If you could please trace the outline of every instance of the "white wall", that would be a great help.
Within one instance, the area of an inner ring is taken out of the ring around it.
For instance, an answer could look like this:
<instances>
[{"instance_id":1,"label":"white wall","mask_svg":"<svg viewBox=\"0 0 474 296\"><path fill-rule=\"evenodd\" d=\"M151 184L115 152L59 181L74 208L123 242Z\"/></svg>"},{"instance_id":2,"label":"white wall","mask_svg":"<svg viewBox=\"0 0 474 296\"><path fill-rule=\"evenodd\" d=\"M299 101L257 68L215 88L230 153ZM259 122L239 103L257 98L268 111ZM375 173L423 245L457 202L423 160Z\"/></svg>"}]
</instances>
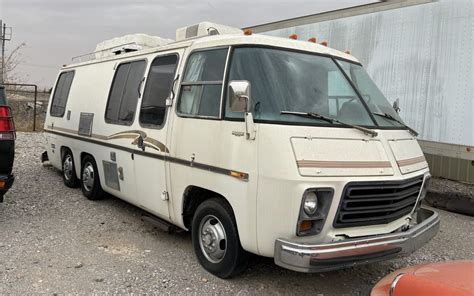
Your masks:
<instances>
[{"instance_id":1,"label":"white wall","mask_svg":"<svg viewBox=\"0 0 474 296\"><path fill-rule=\"evenodd\" d=\"M318 41L328 40L331 47L341 50L348 50L363 63L369 73L391 102L398 98L401 102L401 115L407 123L420 133L420 139L474 146L474 130L473 126L474 104L473 58L474 50L474 1L442 0L437 2L340 19L268 32L264 34L286 37L293 33L298 34L299 38L305 40L311 37L317 37Z\"/></svg>"}]
</instances>

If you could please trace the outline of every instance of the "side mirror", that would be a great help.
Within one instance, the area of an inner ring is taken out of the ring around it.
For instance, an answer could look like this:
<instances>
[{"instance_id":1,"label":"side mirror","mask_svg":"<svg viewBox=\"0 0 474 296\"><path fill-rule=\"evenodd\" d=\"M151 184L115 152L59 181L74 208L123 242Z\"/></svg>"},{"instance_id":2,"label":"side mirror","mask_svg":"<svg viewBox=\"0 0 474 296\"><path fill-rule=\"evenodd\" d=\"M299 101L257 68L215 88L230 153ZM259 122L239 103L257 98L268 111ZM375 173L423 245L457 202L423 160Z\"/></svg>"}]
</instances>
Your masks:
<instances>
[{"instance_id":1,"label":"side mirror","mask_svg":"<svg viewBox=\"0 0 474 296\"><path fill-rule=\"evenodd\" d=\"M398 98L394 101L393 105L393 109L398 113L400 110L399 104L399 100Z\"/></svg>"},{"instance_id":2,"label":"side mirror","mask_svg":"<svg viewBox=\"0 0 474 296\"><path fill-rule=\"evenodd\" d=\"M236 81L230 81L228 86L229 100L229 106L232 112L248 112L250 109L250 81L240 80L241 81L234 80Z\"/></svg>"}]
</instances>

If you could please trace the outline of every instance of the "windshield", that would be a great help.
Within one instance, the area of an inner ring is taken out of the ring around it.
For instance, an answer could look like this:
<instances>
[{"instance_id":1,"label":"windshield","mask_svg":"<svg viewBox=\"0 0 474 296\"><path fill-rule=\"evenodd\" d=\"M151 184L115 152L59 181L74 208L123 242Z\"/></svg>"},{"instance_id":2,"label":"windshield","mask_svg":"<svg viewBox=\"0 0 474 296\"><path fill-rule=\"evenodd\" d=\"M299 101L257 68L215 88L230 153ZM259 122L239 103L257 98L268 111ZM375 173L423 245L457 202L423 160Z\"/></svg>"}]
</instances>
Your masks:
<instances>
[{"instance_id":1,"label":"windshield","mask_svg":"<svg viewBox=\"0 0 474 296\"><path fill-rule=\"evenodd\" d=\"M346 74L351 80L359 92L362 97L366 102L369 108L372 113L387 114L391 116L397 120L402 121L397 112L393 108L362 66L355 64L338 60L337 61ZM376 115L375 119L380 126L402 126L401 124L393 120Z\"/></svg>"},{"instance_id":2,"label":"windshield","mask_svg":"<svg viewBox=\"0 0 474 296\"><path fill-rule=\"evenodd\" d=\"M326 121L281 113L281 111L312 112L336 119L349 124L367 126L375 126L373 121L357 94L334 60L330 58L306 53L270 48L243 47L234 49L230 66L228 80L248 80L251 85L251 111L256 121L277 122L310 125L328 125ZM226 118L243 118L242 113L233 113L226 103ZM383 125L393 127L395 123L383 119ZM350 63L347 71L350 71Z\"/></svg>"}]
</instances>

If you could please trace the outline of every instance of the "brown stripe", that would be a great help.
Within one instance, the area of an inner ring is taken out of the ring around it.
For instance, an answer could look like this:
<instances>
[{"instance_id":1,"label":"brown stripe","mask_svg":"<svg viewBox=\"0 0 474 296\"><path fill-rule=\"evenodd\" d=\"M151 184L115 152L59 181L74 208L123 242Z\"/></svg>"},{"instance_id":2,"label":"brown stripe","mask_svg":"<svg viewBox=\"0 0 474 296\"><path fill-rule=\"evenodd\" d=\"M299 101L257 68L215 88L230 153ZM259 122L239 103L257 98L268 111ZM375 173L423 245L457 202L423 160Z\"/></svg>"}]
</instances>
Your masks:
<instances>
[{"instance_id":1,"label":"brown stripe","mask_svg":"<svg viewBox=\"0 0 474 296\"><path fill-rule=\"evenodd\" d=\"M403 166L407 166L419 163L426 162L426 160L424 156L420 156L418 157L412 158L400 160L397 161L397 164L401 167Z\"/></svg>"},{"instance_id":2,"label":"brown stripe","mask_svg":"<svg viewBox=\"0 0 474 296\"><path fill-rule=\"evenodd\" d=\"M298 167L303 168L390 168L391 166L390 161L326 161L304 160L298 160L297 163Z\"/></svg>"}]
</instances>

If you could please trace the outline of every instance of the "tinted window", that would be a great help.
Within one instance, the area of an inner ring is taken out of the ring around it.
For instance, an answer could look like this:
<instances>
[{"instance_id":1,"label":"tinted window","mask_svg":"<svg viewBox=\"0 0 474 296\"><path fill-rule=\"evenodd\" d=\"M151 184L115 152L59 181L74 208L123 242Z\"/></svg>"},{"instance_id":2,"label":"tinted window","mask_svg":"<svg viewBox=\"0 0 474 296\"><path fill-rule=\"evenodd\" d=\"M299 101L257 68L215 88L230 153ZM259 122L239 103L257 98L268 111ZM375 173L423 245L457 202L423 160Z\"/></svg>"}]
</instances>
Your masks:
<instances>
[{"instance_id":1,"label":"tinted window","mask_svg":"<svg viewBox=\"0 0 474 296\"><path fill-rule=\"evenodd\" d=\"M112 85L107 105L105 118L107 122L130 125L133 121L138 99L140 95L139 90L143 77L146 64L145 61L137 61L128 63L120 64L117 69Z\"/></svg>"},{"instance_id":2,"label":"tinted window","mask_svg":"<svg viewBox=\"0 0 474 296\"><path fill-rule=\"evenodd\" d=\"M217 49L219 50L202 51L193 53L189 58L184 78L182 83L180 99L178 105L178 111L183 114L217 117L219 116L221 92L225 65L228 49Z\"/></svg>"},{"instance_id":3,"label":"tinted window","mask_svg":"<svg viewBox=\"0 0 474 296\"><path fill-rule=\"evenodd\" d=\"M173 56L158 57L152 62L142 101L139 120L141 124L148 125L155 125L157 126L162 125L165 117L166 105L166 99L170 94L174 79L176 69L177 59L177 55L171 55Z\"/></svg>"},{"instance_id":4,"label":"tinted window","mask_svg":"<svg viewBox=\"0 0 474 296\"><path fill-rule=\"evenodd\" d=\"M74 75L73 71L65 72L60 74L53 96L50 113L51 116L60 117L64 116L67 101L70 90Z\"/></svg>"}]
</instances>

